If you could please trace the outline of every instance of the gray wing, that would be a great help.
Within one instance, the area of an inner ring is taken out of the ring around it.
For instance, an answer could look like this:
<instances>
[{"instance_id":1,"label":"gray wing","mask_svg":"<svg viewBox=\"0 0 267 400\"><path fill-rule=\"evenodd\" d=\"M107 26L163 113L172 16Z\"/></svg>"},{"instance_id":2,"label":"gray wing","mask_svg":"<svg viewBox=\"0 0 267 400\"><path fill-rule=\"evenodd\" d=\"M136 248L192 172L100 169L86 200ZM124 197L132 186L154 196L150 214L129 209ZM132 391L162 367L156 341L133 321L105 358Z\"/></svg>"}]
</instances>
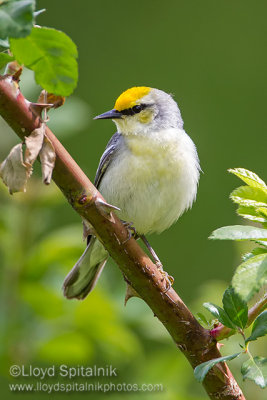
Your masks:
<instances>
[{"instance_id":1,"label":"gray wing","mask_svg":"<svg viewBox=\"0 0 267 400\"><path fill-rule=\"evenodd\" d=\"M87 246L84 252L73 268L64 280L63 288L64 286L64 295L68 298L84 299L93 289L102 271L107 260L108 254L99 241L93 235L88 235L87 240ZM119 148L120 141L124 139L122 137L119 133L115 133L110 140L100 160L95 179L95 186L98 188L106 170L112 161Z\"/></svg>"},{"instance_id":2,"label":"gray wing","mask_svg":"<svg viewBox=\"0 0 267 400\"><path fill-rule=\"evenodd\" d=\"M115 155L118 150L118 146L120 142L122 139L122 135L117 132L111 137L111 138L107 145L105 150L100 160L98 168L96 173L95 180L94 185L95 183L96 188L99 188L100 183L102 179L107 168L112 161Z\"/></svg>"},{"instance_id":3,"label":"gray wing","mask_svg":"<svg viewBox=\"0 0 267 400\"><path fill-rule=\"evenodd\" d=\"M100 160L98 168L96 174L94 183L97 189L98 188L99 188L100 183L108 166L110 165L114 156L118 150L118 146L121 139L122 141L122 136L117 131L111 138L108 143L104 152ZM92 237L93 236L89 235L87 237L87 245L89 245L89 243Z\"/></svg>"}]
</instances>

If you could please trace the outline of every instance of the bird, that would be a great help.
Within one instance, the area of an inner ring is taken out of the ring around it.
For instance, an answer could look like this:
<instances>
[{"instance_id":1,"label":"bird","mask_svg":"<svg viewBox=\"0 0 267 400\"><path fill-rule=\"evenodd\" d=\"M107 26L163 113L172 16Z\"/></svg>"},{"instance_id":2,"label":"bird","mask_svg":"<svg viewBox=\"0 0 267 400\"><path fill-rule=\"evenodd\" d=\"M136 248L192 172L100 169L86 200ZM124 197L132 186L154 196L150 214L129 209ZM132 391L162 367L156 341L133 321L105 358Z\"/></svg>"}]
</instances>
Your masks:
<instances>
[{"instance_id":1,"label":"bird","mask_svg":"<svg viewBox=\"0 0 267 400\"><path fill-rule=\"evenodd\" d=\"M147 241L145 235L153 233L161 233L174 224L183 213L191 207L196 198L200 172L200 167L198 155L195 144L183 128L183 122L180 111L176 102L171 95L162 90L145 86L135 86L123 92L117 99L113 109L95 117L95 120L111 119L115 123L117 131L110 139L100 160L95 179L95 185L107 202L117 207L116 213L119 217L129 228L134 227L135 237L141 237L149 249L154 259L164 274L160 260ZM108 252L93 234L88 236L87 246L83 254L64 280L63 287L64 295L68 298L84 299L93 289L108 259Z\"/></svg>"}]
</instances>

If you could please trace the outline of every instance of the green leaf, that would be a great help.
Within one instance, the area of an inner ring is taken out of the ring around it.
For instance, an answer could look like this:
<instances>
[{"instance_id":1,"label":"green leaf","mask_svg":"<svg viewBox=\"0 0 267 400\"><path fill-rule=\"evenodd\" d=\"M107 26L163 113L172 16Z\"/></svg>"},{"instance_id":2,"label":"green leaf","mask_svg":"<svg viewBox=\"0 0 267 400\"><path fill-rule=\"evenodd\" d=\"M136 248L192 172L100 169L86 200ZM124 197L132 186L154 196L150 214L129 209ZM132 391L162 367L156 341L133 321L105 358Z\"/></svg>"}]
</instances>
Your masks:
<instances>
[{"instance_id":1,"label":"green leaf","mask_svg":"<svg viewBox=\"0 0 267 400\"><path fill-rule=\"evenodd\" d=\"M257 247L253 249L252 252L252 253L254 256L262 254L266 254L267 252L267 248Z\"/></svg>"},{"instance_id":2,"label":"green leaf","mask_svg":"<svg viewBox=\"0 0 267 400\"><path fill-rule=\"evenodd\" d=\"M69 96L73 91L77 84L78 75L77 56L77 48L70 38L64 32L49 28L40 28L34 27L30 35L25 38L19 39L10 39L11 50L17 61L35 72L35 81L39 84L48 92L63 96Z\"/></svg>"},{"instance_id":3,"label":"green leaf","mask_svg":"<svg viewBox=\"0 0 267 400\"><path fill-rule=\"evenodd\" d=\"M199 365L194 369L194 374L197 381L202 382L209 371L213 366L220 362L229 361L233 359L238 357L241 353L240 352L232 355L220 357L215 359L210 360Z\"/></svg>"},{"instance_id":4,"label":"green leaf","mask_svg":"<svg viewBox=\"0 0 267 400\"><path fill-rule=\"evenodd\" d=\"M257 317L253 324L252 329L251 335L246 340L246 342L257 340L257 338L264 336L267 334L267 310L265 310Z\"/></svg>"},{"instance_id":5,"label":"green leaf","mask_svg":"<svg viewBox=\"0 0 267 400\"><path fill-rule=\"evenodd\" d=\"M262 388L265 388L267 385L267 358L257 356L252 359L250 359L243 363L242 367L241 368L241 372L243 376L243 379L249 379L253 381Z\"/></svg>"},{"instance_id":6,"label":"green leaf","mask_svg":"<svg viewBox=\"0 0 267 400\"><path fill-rule=\"evenodd\" d=\"M225 290L222 300L225 312L226 312L230 319L234 324L242 329L244 329L246 326L248 318L248 308L246 303L235 291L233 287L230 287Z\"/></svg>"},{"instance_id":7,"label":"green leaf","mask_svg":"<svg viewBox=\"0 0 267 400\"><path fill-rule=\"evenodd\" d=\"M249 207L245 206L240 206L237 210L237 214L244 218L249 219L249 220L261 223L263 223L267 221L267 217L264 216L259 210L263 209L261 208L256 208L252 206Z\"/></svg>"},{"instance_id":8,"label":"green leaf","mask_svg":"<svg viewBox=\"0 0 267 400\"><path fill-rule=\"evenodd\" d=\"M13 57L6 53L0 53L0 68L2 68L8 63L14 60L14 57Z\"/></svg>"},{"instance_id":9,"label":"green leaf","mask_svg":"<svg viewBox=\"0 0 267 400\"><path fill-rule=\"evenodd\" d=\"M210 326L209 322L206 317L203 313L198 312L196 315L197 315L197 319L204 325L208 327Z\"/></svg>"},{"instance_id":10,"label":"green leaf","mask_svg":"<svg viewBox=\"0 0 267 400\"><path fill-rule=\"evenodd\" d=\"M249 301L260 288L266 283L267 279L267 257L266 252L250 258L239 266L236 271L233 277L232 281L232 285L235 290L245 301Z\"/></svg>"},{"instance_id":11,"label":"green leaf","mask_svg":"<svg viewBox=\"0 0 267 400\"><path fill-rule=\"evenodd\" d=\"M242 259L244 262L253 257L255 256L251 253L253 252L249 252L247 253L246 253L242 255Z\"/></svg>"},{"instance_id":12,"label":"green leaf","mask_svg":"<svg viewBox=\"0 0 267 400\"><path fill-rule=\"evenodd\" d=\"M212 233L209 238L209 239L218 240L254 240L263 239L267 240L267 229L265 229L249 226L238 225L234 225L232 226L227 226L219 228L212 232Z\"/></svg>"},{"instance_id":13,"label":"green leaf","mask_svg":"<svg viewBox=\"0 0 267 400\"><path fill-rule=\"evenodd\" d=\"M0 3L0 38L5 40L7 37L11 37L15 38L22 37L29 35L33 26L33 14L35 6L35 0L11 0L5 1Z\"/></svg>"},{"instance_id":14,"label":"green leaf","mask_svg":"<svg viewBox=\"0 0 267 400\"><path fill-rule=\"evenodd\" d=\"M257 255L262 254L266 254L267 252L267 248L266 248L257 247L253 249L252 252L244 254L242 257L243 261L246 261L251 258Z\"/></svg>"},{"instance_id":15,"label":"green leaf","mask_svg":"<svg viewBox=\"0 0 267 400\"><path fill-rule=\"evenodd\" d=\"M257 212L265 218L266 221L267 219L267 207L261 207L257 209Z\"/></svg>"},{"instance_id":16,"label":"green leaf","mask_svg":"<svg viewBox=\"0 0 267 400\"><path fill-rule=\"evenodd\" d=\"M265 248L267 248L267 241L263 241L255 240L255 243L264 247Z\"/></svg>"},{"instance_id":17,"label":"green leaf","mask_svg":"<svg viewBox=\"0 0 267 400\"><path fill-rule=\"evenodd\" d=\"M220 307L212 303L208 302L209 303L204 303L203 306L207 309L224 325L232 329L236 329L236 327L231 321L226 312Z\"/></svg>"},{"instance_id":18,"label":"green leaf","mask_svg":"<svg viewBox=\"0 0 267 400\"><path fill-rule=\"evenodd\" d=\"M242 180L248 185L252 187L257 187L267 192L267 187L264 181L261 179L254 173L248 170L241 168L237 168L233 169L230 169L227 171L234 174Z\"/></svg>"},{"instance_id":19,"label":"green leaf","mask_svg":"<svg viewBox=\"0 0 267 400\"><path fill-rule=\"evenodd\" d=\"M230 195L230 198L236 203L245 206L251 206L256 207L267 206L267 194L266 190L262 190L262 188L257 187L245 186L241 186L233 191Z\"/></svg>"}]
</instances>

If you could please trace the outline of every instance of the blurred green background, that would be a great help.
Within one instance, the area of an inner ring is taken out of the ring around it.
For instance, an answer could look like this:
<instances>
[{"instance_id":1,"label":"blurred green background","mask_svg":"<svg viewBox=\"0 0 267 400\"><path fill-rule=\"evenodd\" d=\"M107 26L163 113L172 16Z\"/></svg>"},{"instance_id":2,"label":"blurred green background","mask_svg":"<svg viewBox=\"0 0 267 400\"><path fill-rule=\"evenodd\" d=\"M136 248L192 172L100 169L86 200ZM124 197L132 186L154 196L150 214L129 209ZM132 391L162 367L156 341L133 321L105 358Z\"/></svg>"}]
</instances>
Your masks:
<instances>
[{"instance_id":1,"label":"blurred green background","mask_svg":"<svg viewBox=\"0 0 267 400\"><path fill-rule=\"evenodd\" d=\"M150 240L168 272L175 277L174 287L194 312L203 311L201 304L205 301L219 302L246 247L227 242L209 242L208 237L212 230L223 225L241 223L228 197L231 190L241 183L227 172L227 168L240 167L251 169L266 181L266 128L267 124L266 101L266 64L267 4L265 0L238 0L234 1L148 0L132 2L118 1L67 1L39 0L36 7L48 10L37 18L39 24L63 30L75 41L79 51L79 84L74 94L61 109L50 112L50 126L84 171L93 180L100 156L115 127L110 121L92 121L93 116L112 108L115 100L122 91L134 85L144 85L162 89L173 94L180 107L185 124L185 129L196 143L203 171L196 204L170 229L159 236L151 236ZM120 375L112 382L141 383L163 383L164 393L111 393L108 398L199 400L207 398L200 384L194 381L191 368L146 305L139 299L133 299L124 307L125 284L117 266L110 260L94 292L84 302L68 301L63 298L61 287L65 275L71 268L83 250L81 221L55 186L44 187L38 178L40 171L37 167L26 194L9 195L5 187L0 184L0 204L1 314L0 318L1 392L8 398L32 399L33 394L9 393L7 385L9 367L13 364L24 365L50 366L54 364L115 366ZM249 399L260 400L264 398L263 391L249 382L242 382L239 370L240 360L234 360L230 366ZM18 139L1 119L0 123L1 161ZM22 80L22 91L28 99L36 100L39 88L32 83L32 74L25 70ZM233 338L225 343L223 354L238 350L239 338ZM68 397L90 396L99 400L107 396L100 393L76 393ZM251 346L255 355L263 355L263 339ZM63 399L67 394L55 393L51 398ZM37 393L42 399L47 393Z\"/></svg>"}]
</instances>

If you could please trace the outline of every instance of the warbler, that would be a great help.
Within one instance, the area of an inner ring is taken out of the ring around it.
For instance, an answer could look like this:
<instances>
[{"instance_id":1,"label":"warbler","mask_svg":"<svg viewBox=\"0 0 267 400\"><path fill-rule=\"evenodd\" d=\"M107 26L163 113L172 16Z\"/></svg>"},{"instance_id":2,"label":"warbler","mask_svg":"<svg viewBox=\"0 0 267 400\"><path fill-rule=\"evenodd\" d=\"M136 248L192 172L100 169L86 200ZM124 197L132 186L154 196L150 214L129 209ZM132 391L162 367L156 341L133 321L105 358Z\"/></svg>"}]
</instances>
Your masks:
<instances>
[{"instance_id":1,"label":"warbler","mask_svg":"<svg viewBox=\"0 0 267 400\"><path fill-rule=\"evenodd\" d=\"M184 211L191 207L196 197L200 170L199 159L195 145L183 128L183 122L179 108L172 96L159 89L142 86L129 88L117 98L114 108L93 119L112 119L117 128L117 132L111 138L100 160L95 179L95 185L101 193L107 202L118 207L117 215L124 221L132 224L135 229L137 237L141 237L148 244L144 236L151 233L161 233L172 225ZM109 254L95 236L91 235L88 239L88 244L83 254L66 278L63 285L64 295L68 298L84 299L94 287L105 265ZM156 261L160 262L153 250L149 248Z\"/></svg>"}]
</instances>

